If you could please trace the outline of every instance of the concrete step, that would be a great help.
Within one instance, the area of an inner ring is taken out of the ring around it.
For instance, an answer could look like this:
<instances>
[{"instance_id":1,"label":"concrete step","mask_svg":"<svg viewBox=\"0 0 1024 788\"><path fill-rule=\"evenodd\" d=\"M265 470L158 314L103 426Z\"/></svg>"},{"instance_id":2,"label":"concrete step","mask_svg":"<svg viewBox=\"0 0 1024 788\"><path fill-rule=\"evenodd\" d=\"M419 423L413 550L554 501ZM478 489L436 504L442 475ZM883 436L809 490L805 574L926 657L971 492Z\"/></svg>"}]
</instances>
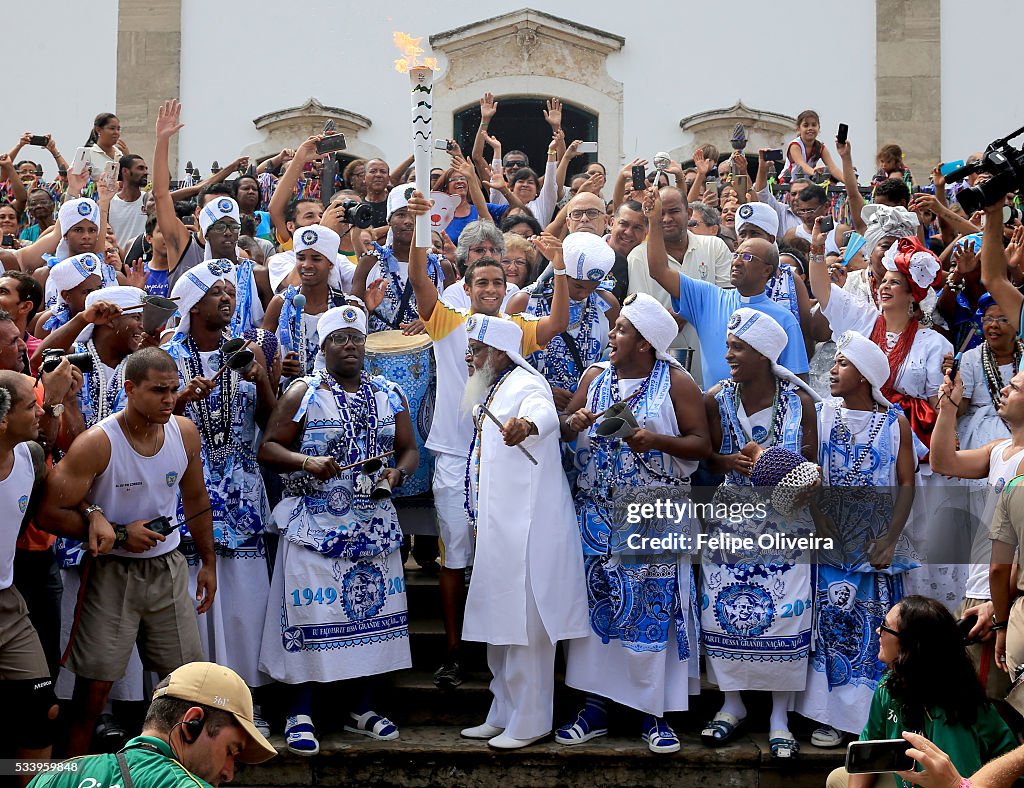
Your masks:
<instances>
[{"instance_id":1,"label":"concrete step","mask_svg":"<svg viewBox=\"0 0 1024 788\"><path fill-rule=\"evenodd\" d=\"M707 748L693 735L682 735L682 749L674 755L653 755L637 735L611 735L577 747L562 747L550 739L516 751L494 751L485 742L462 739L457 728L434 726L403 726L400 740L381 743L353 733L327 734L321 737L321 754L308 759L289 754L280 735L271 739L282 755L261 766L241 766L232 785L248 786L360 786L371 785L419 788L430 786L456 786L468 788L573 786L633 786L698 785L710 788L820 788L830 770L842 762L843 750L820 750L805 743L795 763L780 764L771 760L766 734L741 737L729 747Z\"/></svg>"}]
</instances>

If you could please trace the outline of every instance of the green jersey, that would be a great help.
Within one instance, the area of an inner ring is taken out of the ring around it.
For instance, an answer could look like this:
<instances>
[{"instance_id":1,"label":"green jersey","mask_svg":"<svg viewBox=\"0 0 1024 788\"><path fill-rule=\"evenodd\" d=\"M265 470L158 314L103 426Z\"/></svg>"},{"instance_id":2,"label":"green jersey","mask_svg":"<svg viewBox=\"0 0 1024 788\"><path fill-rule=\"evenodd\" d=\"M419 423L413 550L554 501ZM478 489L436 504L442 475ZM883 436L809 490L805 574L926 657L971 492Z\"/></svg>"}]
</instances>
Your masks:
<instances>
[{"instance_id":1,"label":"green jersey","mask_svg":"<svg viewBox=\"0 0 1024 788\"><path fill-rule=\"evenodd\" d=\"M136 788L211 788L210 784L192 774L176 759L168 744L159 738L147 736L140 736L130 740L123 749L132 782ZM76 771L56 771L36 776L30 783L30 788L78 788L87 784L93 788L122 788L123 781L115 754L99 754L70 759L66 764L75 764Z\"/></svg>"}]
</instances>

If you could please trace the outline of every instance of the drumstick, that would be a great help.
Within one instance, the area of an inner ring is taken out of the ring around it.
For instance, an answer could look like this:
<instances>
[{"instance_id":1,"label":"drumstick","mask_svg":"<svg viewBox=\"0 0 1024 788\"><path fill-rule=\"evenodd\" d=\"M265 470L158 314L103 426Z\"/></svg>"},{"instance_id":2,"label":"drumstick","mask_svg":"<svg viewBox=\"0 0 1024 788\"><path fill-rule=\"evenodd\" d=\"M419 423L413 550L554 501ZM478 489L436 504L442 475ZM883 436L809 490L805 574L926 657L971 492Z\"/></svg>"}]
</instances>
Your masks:
<instances>
[{"instance_id":1,"label":"drumstick","mask_svg":"<svg viewBox=\"0 0 1024 788\"><path fill-rule=\"evenodd\" d=\"M390 450L382 454L362 460L340 467L338 471L343 471L376 460L381 460L394 454L394 450Z\"/></svg>"},{"instance_id":2,"label":"drumstick","mask_svg":"<svg viewBox=\"0 0 1024 788\"><path fill-rule=\"evenodd\" d=\"M139 304L128 305L130 306L121 307L121 312L124 313L125 312L143 308L148 305L145 303L137 303ZM176 301L180 300L180 297L172 297L167 300Z\"/></svg>"},{"instance_id":3,"label":"drumstick","mask_svg":"<svg viewBox=\"0 0 1024 788\"><path fill-rule=\"evenodd\" d=\"M503 431L504 427L500 421L482 404L478 404L473 408L477 419L481 414L486 416L498 426L499 430ZM516 446L534 465L538 465L537 461L530 452L521 445L517 444Z\"/></svg>"}]
</instances>

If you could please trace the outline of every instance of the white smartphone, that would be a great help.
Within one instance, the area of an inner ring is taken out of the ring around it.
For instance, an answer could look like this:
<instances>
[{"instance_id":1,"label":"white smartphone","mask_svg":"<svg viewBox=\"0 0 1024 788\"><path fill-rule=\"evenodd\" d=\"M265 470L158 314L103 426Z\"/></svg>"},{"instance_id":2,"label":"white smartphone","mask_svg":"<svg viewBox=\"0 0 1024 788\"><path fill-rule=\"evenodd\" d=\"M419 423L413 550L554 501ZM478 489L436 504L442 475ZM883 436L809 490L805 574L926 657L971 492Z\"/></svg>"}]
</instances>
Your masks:
<instances>
[{"instance_id":1,"label":"white smartphone","mask_svg":"<svg viewBox=\"0 0 1024 788\"><path fill-rule=\"evenodd\" d=\"M117 173L118 163L115 161L109 161L105 163L101 176L109 182L116 188L118 178L117 177Z\"/></svg>"},{"instance_id":2,"label":"white smartphone","mask_svg":"<svg viewBox=\"0 0 1024 788\"><path fill-rule=\"evenodd\" d=\"M78 175L82 174L88 169L90 160L89 153L89 148L80 147L77 148L69 171L74 174Z\"/></svg>"},{"instance_id":3,"label":"white smartphone","mask_svg":"<svg viewBox=\"0 0 1024 788\"><path fill-rule=\"evenodd\" d=\"M595 140L595 142L581 142L577 149L578 153L596 153L598 149L598 144Z\"/></svg>"}]
</instances>

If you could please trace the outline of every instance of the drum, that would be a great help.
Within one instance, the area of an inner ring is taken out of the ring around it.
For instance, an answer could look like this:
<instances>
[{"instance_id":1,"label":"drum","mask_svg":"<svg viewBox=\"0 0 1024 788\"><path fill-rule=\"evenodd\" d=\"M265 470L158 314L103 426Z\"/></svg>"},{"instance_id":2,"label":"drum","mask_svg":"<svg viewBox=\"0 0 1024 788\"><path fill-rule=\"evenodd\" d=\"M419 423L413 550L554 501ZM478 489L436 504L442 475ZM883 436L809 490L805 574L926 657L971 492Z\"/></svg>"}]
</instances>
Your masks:
<instances>
[{"instance_id":1,"label":"drum","mask_svg":"<svg viewBox=\"0 0 1024 788\"><path fill-rule=\"evenodd\" d=\"M436 391L436 379L432 351L432 342L426 334L405 335L399 329L370 333L366 338L365 368L370 375L379 375L401 387L408 402L420 458L416 472L395 493L395 497L423 494L431 491L430 454L424 445L431 427Z\"/></svg>"}]
</instances>

